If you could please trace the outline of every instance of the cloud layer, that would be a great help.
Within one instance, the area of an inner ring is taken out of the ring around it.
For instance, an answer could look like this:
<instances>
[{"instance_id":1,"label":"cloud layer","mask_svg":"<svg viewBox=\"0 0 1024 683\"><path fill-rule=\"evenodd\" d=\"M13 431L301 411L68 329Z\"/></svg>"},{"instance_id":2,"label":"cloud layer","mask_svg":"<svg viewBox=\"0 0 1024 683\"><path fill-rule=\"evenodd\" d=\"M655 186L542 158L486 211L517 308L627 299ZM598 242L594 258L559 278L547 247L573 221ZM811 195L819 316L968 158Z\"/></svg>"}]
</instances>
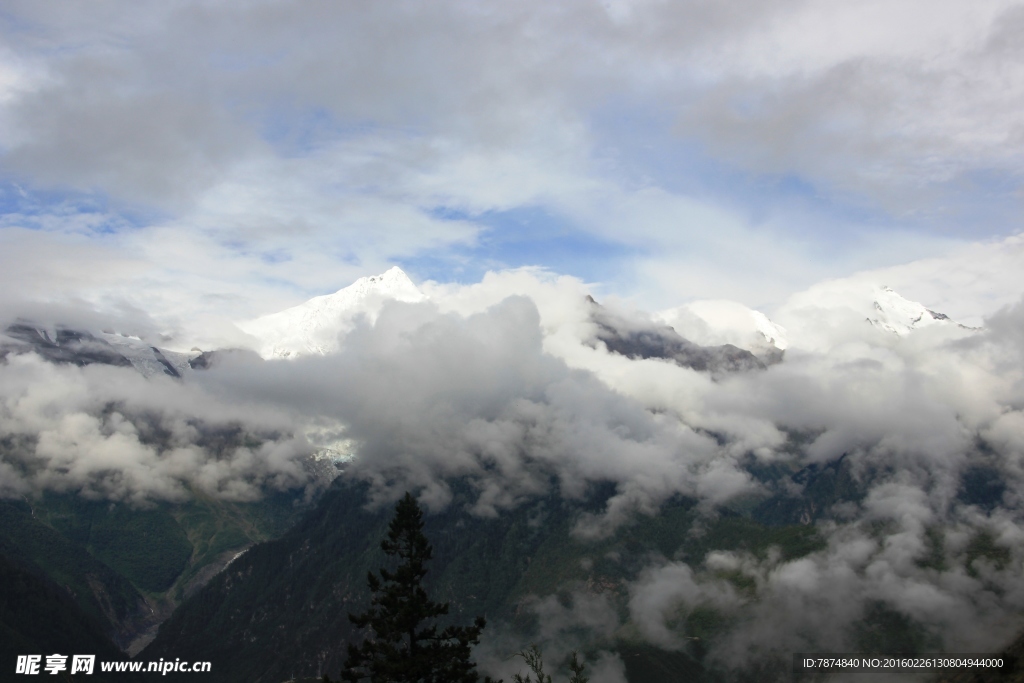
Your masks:
<instances>
[{"instance_id":1,"label":"cloud layer","mask_svg":"<svg viewBox=\"0 0 1024 683\"><path fill-rule=\"evenodd\" d=\"M11 355L1 367L4 495L30 495L41 490L77 491L86 496L135 501L179 499L192 489L232 499L250 500L264 490L297 488L313 482L303 464L319 442L344 442L354 456L347 472L370 480L381 503L412 488L431 510L450 504L453 480L467 481L476 493L471 512L489 517L551 491L576 500L599 484L613 483L615 491L602 512L581 518L574 532L583 540L598 539L645 515L654 515L672 495L694 498L702 515L774 496L806 503L807 471L840 470L853 491L804 513L825 539L824 548L799 559L719 551L697 559L655 558L626 590L627 623L649 641L670 648L686 648L685 615L696 609L714 609L732 624L710 655L725 664L752 648L768 658L796 650L855 650L859 625L874 618L905 619L930 643L962 651L991 649L1019 626L1024 530L1024 345L1024 303L989 317L983 330L936 324L901 337L865 322L858 307L838 307L827 321L817 307L793 306L790 314L829 323L823 337L792 336L784 361L759 370L712 376L659 359L636 360L609 352L600 341L581 282L534 271L498 273L471 287L431 286L432 301L386 303L375 320L357 319L334 354L264 362L250 354L229 354L181 380L144 378L128 368L52 366L30 355ZM643 320L645 314L619 305L624 319Z\"/></svg>"},{"instance_id":2,"label":"cloud layer","mask_svg":"<svg viewBox=\"0 0 1024 683\"><path fill-rule=\"evenodd\" d=\"M302 462L313 450L302 436L295 436L286 417L238 403L228 406L212 400L202 392L164 377L143 378L132 368L101 366L54 366L33 355L10 355L0 368L0 491L4 497L37 495L45 491L69 492L93 499L124 501L141 506L157 501L180 501L199 493L229 500L256 500L270 490L298 489L316 482Z\"/></svg>"}]
</instances>

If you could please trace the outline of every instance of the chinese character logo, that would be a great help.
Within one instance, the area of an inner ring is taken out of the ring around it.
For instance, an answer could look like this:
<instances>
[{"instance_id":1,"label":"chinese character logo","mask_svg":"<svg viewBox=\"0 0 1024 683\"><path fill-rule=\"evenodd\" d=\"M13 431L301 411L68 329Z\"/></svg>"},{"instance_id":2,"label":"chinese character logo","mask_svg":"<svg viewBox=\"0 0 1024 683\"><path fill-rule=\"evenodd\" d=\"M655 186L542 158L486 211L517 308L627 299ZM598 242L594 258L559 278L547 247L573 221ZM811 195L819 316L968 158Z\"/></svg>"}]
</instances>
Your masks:
<instances>
[{"instance_id":1,"label":"chinese character logo","mask_svg":"<svg viewBox=\"0 0 1024 683\"><path fill-rule=\"evenodd\" d=\"M95 655L73 655L70 674L81 673L89 675L93 674L95 659Z\"/></svg>"},{"instance_id":2,"label":"chinese character logo","mask_svg":"<svg viewBox=\"0 0 1024 683\"><path fill-rule=\"evenodd\" d=\"M67 669L67 661L68 657L65 655L53 654L46 657L46 665L44 668L47 673L54 675Z\"/></svg>"},{"instance_id":3,"label":"chinese character logo","mask_svg":"<svg viewBox=\"0 0 1024 683\"><path fill-rule=\"evenodd\" d=\"M42 657L39 655L20 655L17 657L16 670L16 674L38 674Z\"/></svg>"}]
</instances>

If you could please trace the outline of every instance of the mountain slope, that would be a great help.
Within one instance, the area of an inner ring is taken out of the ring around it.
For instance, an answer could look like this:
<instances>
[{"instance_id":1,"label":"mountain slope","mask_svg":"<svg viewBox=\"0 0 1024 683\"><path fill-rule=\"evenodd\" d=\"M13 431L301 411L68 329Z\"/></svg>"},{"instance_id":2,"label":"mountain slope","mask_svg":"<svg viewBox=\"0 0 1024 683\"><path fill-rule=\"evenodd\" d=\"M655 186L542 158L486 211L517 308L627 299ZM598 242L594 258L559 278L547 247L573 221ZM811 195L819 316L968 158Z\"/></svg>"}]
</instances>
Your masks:
<instances>
[{"instance_id":1,"label":"mountain slope","mask_svg":"<svg viewBox=\"0 0 1024 683\"><path fill-rule=\"evenodd\" d=\"M875 289L872 303L874 311L867 319L870 324L899 336L906 336L915 330L937 325L960 325L944 314L933 311L919 303L908 300L886 285Z\"/></svg>"},{"instance_id":2,"label":"mountain slope","mask_svg":"<svg viewBox=\"0 0 1024 683\"><path fill-rule=\"evenodd\" d=\"M241 329L259 340L258 352L265 358L286 358L312 354L324 354L338 349L338 337L350 328L357 316L364 315L373 320L386 300L417 302L426 298L399 267L394 267L380 275L361 278L351 285L332 294L316 297L292 308L238 324Z\"/></svg>"},{"instance_id":3,"label":"mountain slope","mask_svg":"<svg viewBox=\"0 0 1024 683\"><path fill-rule=\"evenodd\" d=\"M670 326L678 333L693 342L705 346L715 346L730 344L751 352L763 358L775 356L788 347L787 331L760 312L733 301L723 300L702 300L659 312L654 315L654 319Z\"/></svg>"},{"instance_id":4,"label":"mountain slope","mask_svg":"<svg viewBox=\"0 0 1024 683\"><path fill-rule=\"evenodd\" d=\"M13 353L34 353L52 363L82 366L94 364L110 365L117 367L133 367L145 377L163 374L179 378L190 369L189 355L158 348L150 345L138 338L112 333L93 333L83 330L77 330L58 325L52 330L23 321L8 326L0 338L0 360Z\"/></svg>"},{"instance_id":5,"label":"mountain slope","mask_svg":"<svg viewBox=\"0 0 1024 683\"><path fill-rule=\"evenodd\" d=\"M372 322L386 301L418 302L426 299L401 269L394 267L380 275L362 278L333 294L317 297L289 309L237 325L258 340L257 350L263 358L292 358L304 355L331 353L339 348L340 339L362 315ZM609 351L633 358L664 358L699 371L716 372L740 371L763 368L765 364L748 350L729 344L700 345L682 337L670 327L649 320L637 327L637 322L610 311L590 298L590 318L598 327L597 339L605 344ZM784 347L783 331L758 313L750 312L756 315L753 323L773 332ZM766 362L776 362L781 359L780 348L766 338L763 342Z\"/></svg>"},{"instance_id":6,"label":"mountain slope","mask_svg":"<svg viewBox=\"0 0 1024 683\"><path fill-rule=\"evenodd\" d=\"M558 596L567 601L602 597L623 609L629 596L627 585L653 556L688 558L696 564L709 550L740 549L763 555L775 546L784 558L798 557L822 547L814 527L797 525L771 527L727 512L707 524L689 500L679 499L667 504L657 517L644 517L610 537L590 542L571 535L579 515L600 509L611 490L596 490L587 501L569 502L556 495L538 498L496 518L480 518L464 512L472 492L465 488L444 511L425 516L425 532L435 550L426 581L433 598L451 602L452 618L465 623L478 613L488 617L490 634L511 628L525 644L536 638L540 628L532 596ZM294 678L338 674L348 639L357 638L346 615L363 609L367 600L366 573L381 566L385 558L379 546L392 512L391 505L372 512L366 510L366 486L358 482L341 480L310 515L281 539L253 547L185 604L162 626L156 639L141 655L145 659L179 657L214 661L212 681L242 679L258 683L275 683ZM630 658L630 668L638 672L658 670L656 663L669 654L640 640L627 623L618 635L597 645ZM687 625L692 632L712 637L717 626L705 615ZM696 672L704 670L690 655L676 653ZM636 678L633 683L676 680L670 675L663 678ZM232 679L218 677L217 672L231 672ZM696 524L703 530L699 537L692 534Z\"/></svg>"},{"instance_id":7,"label":"mountain slope","mask_svg":"<svg viewBox=\"0 0 1024 683\"><path fill-rule=\"evenodd\" d=\"M102 624L83 611L67 591L51 581L36 566L0 555L0 633L0 665L8 675L14 670L17 656L31 654L46 656L51 653L96 655L97 662L123 659L124 655L103 633ZM128 681L137 679L129 674L102 676L98 664L90 680L107 681L114 679Z\"/></svg>"},{"instance_id":8,"label":"mountain slope","mask_svg":"<svg viewBox=\"0 0 1024 683\"><path fill-rule=\"evenodd\" d=\"M750 351L731 344L703 346L686 339L670 326L646 319L634 318L614 312L599 304L589 298L591 319L597 327L596 339L605 345L608 351L634 359L658 358L672 361L683 367L713 374L762 370L766 367L765 363ZM781 351L772 347L777 354L768 358L766 362L778 362L782 359Z\"/></svg>"},{"instance_id":9,"label":"mountain slope","mask_svg":"<svg viewBox=\"0 0 1024 683\"><path fill-rule=\"evenodd\" d=\"M0 501L0 556L21 564L37 567L58 585L63 586L74 599L80 610L102 627L102 631L122 647L126 647L137 631L141 629L150 613L149 607L140 592L125 578L93 556L81 545L70 540L37 518L29 505L21 502Z\"/></svg>"},{"instance_id":10,"label":"mountain slope","mask_svg":"<svg viewBox=\"0 0 1024 683\"><path fill-rule=\"evenodd\" d=\"M35 353L51 363L68 363L80 366L96 363L130 368L131 362L107 342L87 332L58 327L51 331L23 322L19 322L8 326L4 332L7 339L0 338L0 360L11 353Z\"/></svg>"}]
</instances>

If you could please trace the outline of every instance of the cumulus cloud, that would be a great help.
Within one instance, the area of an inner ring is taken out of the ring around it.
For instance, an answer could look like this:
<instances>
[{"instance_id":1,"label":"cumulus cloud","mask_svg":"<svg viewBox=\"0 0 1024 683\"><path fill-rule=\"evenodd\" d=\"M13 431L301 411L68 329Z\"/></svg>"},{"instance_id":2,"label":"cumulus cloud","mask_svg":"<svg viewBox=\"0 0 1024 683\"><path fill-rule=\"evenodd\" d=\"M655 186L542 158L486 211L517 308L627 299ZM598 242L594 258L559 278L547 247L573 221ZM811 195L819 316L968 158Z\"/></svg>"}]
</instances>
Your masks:
<instances>
[{"instance_id":1,"label":"cumulus cloud","mask_svg":"<svg viewBox=\"0 0 1024 683\"><path fill-rule=\"evenodd\" d=\"M1020 379L1019 304L988 319L986 331L967 334L957 329L934 331L900 341L892 334L876 337L862 317L858 321L866 337L819 352L791 348L783 364L706 385L686 403L675 401L675 411L691 426L712 430L756 459L798 467L843 460L862 496L826 511L817 527L829 541L827 549L793 561L713 553L696 566L672 563L647 570L630 589L631 616L653 642L677 647L685 633L679 614L705 603L736 621L728 636L718 641L710 656L725 667L745 665L758 657L782 657L797 651L855 651L865 646L857 631L886 609L920 630L918 647L944 647L949 651L992 651L1018 629L1020 564L1016 542L1022 529L1019 420ZM681 394L665 387L654 395L650 378L637 370L629 376L604 373L619 389L665 411ZM720 577L723 570L741 573L757 587L753 597L736 594ZM977 468L989 470L989 498L974 496L968 488Z\"/></svg>"},{"instance_id":2,"label":"cumulus cloud","mask_svg":"<svg viewBox=\"0 0 1024 683\"><path fill-rule=\"evenodd\" d=\"M679 422L652 415L640 403L610 390L591 373L570 368L564 361L544 351L541 319L535 306L525 297L510 297L481 312L464 316L442 312L430 303L393 303L385 306L373 325L365 322L347 335L338 354L242 367L222 364L197 379L221 395L248 395L302 412L340 421L359 454L351 469L378 483L385 495L417 487L428 505L443 506L450 501L449 479L468 479L479 493L474 511L490 516L555 486L566 496L579 499L594 483L611 481L619 485L605 516L584 531L602 533L601 523L619 524L638 510L653 512L661 501L678 492L698 493L710 499L722 499L753 485L745 474L716 458L716 443Z\"/></svg>"},{"instance_id":3,"label":"cumulus cloud","mask_svg":"<svg viewBox=\"0 0 1024 683\"><path fill-rule=\"evenodd\" d=\"M901 336L869 324L863 313L873 289L850 287L841 306L790 308L807 317L793 328L825 323L825 338L796 337L781 364L717 379L657 360L629 360L583 343L595 333L586 319L584 302L567 294L577 285L563 282L562 299L555 278L526 287L547 311L543 348L656 415L658 423L683 424L707 440L708 458L679 477L679 459L662 471L647 461L635 476L619 480L619 501L632 494L649 501L663 500L663 486L718 505L741 495L803 496L803 479L754 482L746 466L768 462L788 470L844 467L857 494L812 513L827 548L799 559L785 560L776 552L760 557L738 553L712 553L695 563L657 563L639 576L629 591L630 618L649 641L668 647L686 647L685 617L689 609L712 608L732 620L728 636L718 641L711 657L724 666L801 651L849 651L864 647L864 625L880 619L905 624L921 647L991 651L1018 628L1020 563L1016 542L1024 528L1020 400L1024 378L1020 334L1021 303L988 316L982 329L969 331L952 323L926 328ZM485 306L512 274L459 291L449 307ZM752 594L737 590L731 576L755 587ZM640 470L656 471L663 479L642 477ZM569 449L562 457L591 457ZM971 488L978 480L988 487L980 493ZM574 406L588 399L575 395Z\"/></svg>"},{"instance_id":4,"label":"cumulus cloud","mask_svg":"<svg viewBox=\"0 0 1024 683\"><path fill-rule=\"evenodd\" d=\"M140 505L162 500L181 501L196 493L237 501L256 500L269 490L299 489L314 482L302 463L312 449L303 437L294 433L292 423L280 414L238 404L225 407L201 392L166 377L145 378L129 367L53 365L32 354L10 354L0 366L0 493L7 496L36 495L45 491L69 492L93 499L124 501Z\"/></svg>"}]
</instances>

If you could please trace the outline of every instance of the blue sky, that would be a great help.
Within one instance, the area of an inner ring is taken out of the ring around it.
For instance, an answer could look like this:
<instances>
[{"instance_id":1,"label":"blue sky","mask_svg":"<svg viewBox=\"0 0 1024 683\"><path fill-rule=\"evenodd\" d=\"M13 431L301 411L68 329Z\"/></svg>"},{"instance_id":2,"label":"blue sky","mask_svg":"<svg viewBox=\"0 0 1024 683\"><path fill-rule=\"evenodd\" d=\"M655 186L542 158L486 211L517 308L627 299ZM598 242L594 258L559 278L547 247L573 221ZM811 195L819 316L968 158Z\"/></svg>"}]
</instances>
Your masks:
<instances>
[{"instance_id":1,"label":"blue sky","mask_svg":"<svg viewBox=\"0 0 1024 683\"><path fill-rule=\"evenodd\" d=\"M86 8L10 1L0 20L0 266L7 299L86 302L97 309L134 307L171 326L184 319L244 318L276 310L398 264L419 280L478 282L486 271L538 265L653 309L702 298L727 298L768 309L817 281L959 252L972 243L998 240L1020 233L1024 59L1018 39L1024 5L1012 1L841 3L737 0L729 3L672 2L436 3L112 2Z\"/></svg>"}]
</instances>

